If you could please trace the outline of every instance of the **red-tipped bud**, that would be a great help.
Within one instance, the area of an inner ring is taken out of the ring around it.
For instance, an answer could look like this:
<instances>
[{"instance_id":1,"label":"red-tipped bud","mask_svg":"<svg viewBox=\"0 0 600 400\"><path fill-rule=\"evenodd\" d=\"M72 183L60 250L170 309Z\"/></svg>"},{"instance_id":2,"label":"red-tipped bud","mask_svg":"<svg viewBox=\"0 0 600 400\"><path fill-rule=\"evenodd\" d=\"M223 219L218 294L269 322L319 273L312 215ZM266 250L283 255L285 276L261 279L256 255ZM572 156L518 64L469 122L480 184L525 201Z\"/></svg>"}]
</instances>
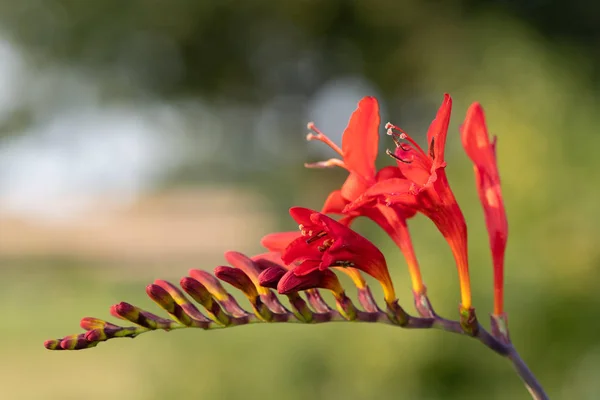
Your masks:
<instances>
[{"instance_id":1,"label":"red-tipped bud","mask_svg":"<svg viewBox=\"0 0 600 400\"><path fill-rule=\"evenodd\" d=\"M479 197L483 207L493 261L494 271L494 315L501 316L504 311L503 305L504 299L503 295L504 289L504 257L508 233L508 224L502 196L500 178L497 165L496 152L496 141L490 142L489 136L485 121L484 113L480 104L474 103L469 109L463 126L461 130L461 135L464 149L473 163Z\"/></svg>"},{"instance_id":2,"label":"red-tipped bud","mask_svg":"<svg viewBox=\"0 0 600 400\"><path fill-rule=\"evenodd\" d=\"M261 239L261 245L267 249L272 252L278 253L282 253L291 242L301 236L299 231L292 231L290 232L284 232L272 233L265 236Z\"/></svg>"},{"instance_id":3,"label":"red-tipped bud","mask_svg":"<svg viewBox=\"0 0 600 400\"><path fill-rule=\"evenodd\" d=\"M85 317L81 319L80 324L81 328L87 331L94 329L101 329L108 325L110 326L110 325L114 326L115 325L109 323L106 321L96 318L92 317Z\"/></svg>"},{"instance_id":4,"label":"red-tipped bud","mask_svg":"<svg viewBox=\"0 0 600 400\"><path fill-rule=\"evenodd\" d=\"M266 269L258 276L260 285L267 288L276 289L278 284L281 279L286 273L287 271L281 267L277 266L273 266Z\"/></svg>"},{"instance_id":5,"label":"red-tipped bud","mask_svg":"<svg viewBox=\"0 0 600 400\"><path fill-rule=\"evenodd\" d=\"M184 325L189 326L194 325L194 321L190 316L186 314L183 310L174 300L166 290L159 286L154 284L151 284L146 287L146 292L150 298L158 304L162 308Z\"/></svg>"},{"instance_id":6,"label":"red-tipped bud","mask_svg":"<svg viewBox=\"0 0 600 400\"><path fill-rule=\"evenodd\" d=\"M187 293L196 301L205 307L211 304L213 300L211 295L204 285L203 285L195 279L190 277L185 277L180 280L180 285L184 290Z\"/></svg>"},{"instance_id":7,"label":"red-tipped bud","mask_svg":"<svg viewBox=\"0 0 600 400\"><path fill-rule=\"evenodd\" d=\"M208 322L208 319L195 307L177 287L169 282L162 280L156 280L155 285L159 286L165 290L171 297L175 302L178 305L183 309L183 311L193 319L199 321Z\"/></svg>"},{"instance_id":8,"label":"red-tipped bud","mask_svg":"<svg viewBox=\"0 0 600 400\"><path fill-rule=\"evenodd\" d=\"M219 281L212 275L208 272L204 270L194 269L190 269L189 272L190 276L195 279L199 282L219 301L226 300L229 298L229 294L223 287Z\"/></svg>"},{"instance_id":9,"label":"red-tipped bud","mask_svg":"<svg viewBox=\"0 0 600 400\"><path fill-rule=\"evenodd\" d=\"M203 285L195 279L190 277L185 277L180 280L180 285L184 290L187 293L197 302L203 306L208 312L211 319L220 324L226 326L230 324L230 318L221 308L218 303L214 301L211 295Z\"/></svg>"},{"instance_id":10,"label":"red-tipped bud","mask_svg":"<svg viewBox=\"0 0 600 400\"><path fill-rule=\"evenodd\" d=\"M241 253L234 251L229 251L225 253L225 258L232 266L241 270L249 277L255 286L259 294L265 295L269 292L266 288L262 287L259 283L258 277L262 271L262 269L259 264L254 262L252 259Z\"/></svg>"},{"instance_id":11,"label":"red-tipped bud","mask_svg":"<svg viewBox=\"0 0 600 400\"><path fill-rule=\"evenodd\" d=\"M44 347L49 350L64 350L61 346L60 348L61 339L49 339L51 340L46 340L44 343Z\"/></svg>"},{"instance_id":12,"label":"red-tipped bud","mask_svg":"<svg viewBox=\"0 0 600 400\"><path fill-rule=\"evenodd\" d=\"M60 347L65 350L79 350L94 347L97 345L97 342L90 342L85 338L85 334L74 334L76 335L71 335L64 338L60 341Z\"/></svg>"},{"instance_id":13,"label":"red-tipped bud","mask_svg":"<svg viewBox=\"0 0 600 400\"><path fill-rule=\"evenodd\" d=\"M252 302L255 302L259 295L255 285L245 272L240 269L225 266L222 266L215 268L214 273L220 279L232 285L237 289L242 291Z\"/></svg>"},{"instance_id":14,"label":"red-tipped bud","mask_svg":"<svg viewBox=\"0 0 600 400\"><path fill-rule=\"evenodd\" d=\"M162 318L125 302L122 302L111 307L111 314L114 313L117 317L121 318L148 329L163 329L167 330L171 329L177 325L176 322L168 319Z\"/></svg>"}]
</instances>

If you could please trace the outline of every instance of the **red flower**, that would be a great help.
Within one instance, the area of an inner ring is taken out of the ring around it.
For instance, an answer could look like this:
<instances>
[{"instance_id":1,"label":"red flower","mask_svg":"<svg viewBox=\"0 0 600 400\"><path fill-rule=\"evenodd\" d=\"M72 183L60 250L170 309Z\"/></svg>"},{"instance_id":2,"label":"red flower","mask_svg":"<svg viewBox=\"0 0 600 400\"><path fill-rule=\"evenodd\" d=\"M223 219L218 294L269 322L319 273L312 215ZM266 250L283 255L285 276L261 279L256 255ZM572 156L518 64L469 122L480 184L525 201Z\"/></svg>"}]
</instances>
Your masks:
<instances>
[{"instance_id":1,"label":"red flower","mask_svg":"<svg viewBox=\"0 0 600 400\"><path fill-rule=\"evenodd\" d=\"M301 236L290 243L282 255L283 261L289 265L296 265L287 274L293 274L297 277L307 276L316 270L324 271L332 267L352 267L371 275L381 283L386 301L392 303L395 299L395 293L384 256L378 248L368 240L344 225L321 213L309 209L298 207L290 208L290 214L300 225Z\"/></svg>"},{"instance_id":2,"label":"red flower","mask_svg":"<svg viewBox=\"0 0 600 400\"><path fill-rule=\"evenodd\" d=\"M427 133L429 146L427 153L405 132L391 124L387 124L388 134L393 136L397 146L393 155L404 178L391 178L378 182L365 191L363 195L345 208L344 212L351 212L372 202L374 198L383 199L388 205L423 213L432 220L447 240L453 253L457 266L461 288L462 308L471 309L471 299L470 282L468 269L467 236L466 224L462 213L449 186L445 171L444 150L452 103L450 96L446 94L443 102Z\"/></svg>"},{"instance_id":3,"label":"red flower","mask_svg":"<svg viewBox=\"0 0 600 400\"><path fill-rule=\"evenodd\" d=\"M474 164L474 169L479 197L483 206L494 266L494 314L498 316L503 313L503 281L504 257L508 232L508 225L502 195L496 157L496 138L490 143L483 110L479 103L475 103L469 108L461 133L463 146L467 154Z\"/></svg>"},{"instance_id":4,"label":"red flower","mask_svg":"<svg viewBox=\"0 0 600 400\"><path fill-rule=\"evenodd\" d=\"M375 199L371 202L362 204L348 212L346 207L360 197L372 186L379 182L394 178L405 178L400 169L394 166L385 167L377 172L375 164L378 152L380 115L377 100L372 97L365 97L359 102L357 110L353 113L346 129L343 134L341 149L311 123L309 127L316 134L308 134L308 140L318 140L327 144L340 155L342 159L333 159L312 164L306 164L307 167L322 167L339 166L348 170L349 175L341 188L330 193L321 211L323 213L333 213L346 215L340 222L349 225L357 216L366 216L382 227L400 248L406 258L412 282L413 292L421 294L425 293L425 288L408 229L406 219L412 217L416 212L397 206L389 206L380 203Z\"/></svg>"}]
</instances>

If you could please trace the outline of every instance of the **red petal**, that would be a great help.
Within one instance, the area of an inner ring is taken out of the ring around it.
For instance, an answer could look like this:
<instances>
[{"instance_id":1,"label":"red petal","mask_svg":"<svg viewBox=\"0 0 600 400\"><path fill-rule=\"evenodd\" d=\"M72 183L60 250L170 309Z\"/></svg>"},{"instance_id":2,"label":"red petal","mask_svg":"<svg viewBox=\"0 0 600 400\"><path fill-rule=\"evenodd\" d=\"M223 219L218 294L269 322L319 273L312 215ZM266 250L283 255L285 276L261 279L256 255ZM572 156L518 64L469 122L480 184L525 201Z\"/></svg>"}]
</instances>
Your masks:
<instances>
[{"instance_id":1,"label":"red petal","mask_svg":"<svg viewBox=\"0 0 600 400\"><path fill-rule=\"evenodd\" d=\"M341 214L348 201L343 198L340 190L332 191L326 200L321 212L324 213L330 213Z\"/></svg>"},{"instance_id":2,"label":"red petal","mask_svg":"<svg viewBox=\"0 0 600 400\"><path fill-rule=\"evenodd\" d=\"M291 243L289 245L282 254L282 260L288 265L296 261L302 261L310 259L320 259L321 255L319 251L318 252L318 247L324 239L322 238L316 241L307 244L307 237L299 237Z\"/></svg>"},{"instance_id":3,"label":"red petal","mask_svg":"<svg viewBox=\"0 0 600 400\"><path fill-rule=\"evenodd\" d=\"M446 138L451 114L452 102L451 96L445 93L443 102L429 128L427 135L429 151L428 149L429 156L433 158L434 162L434 168L439 168L444 162L444 154Z\"/></svg>"},{"instance_id":4,"label":"red petal","mask_svg":"<svg viewBox=\"0 0 600 400\"><path fill-rule=\"evenodd\" d=\"M380 120L378 103L374 97L365 97L359 102L357 110L352 115L348 125L343 135L342 142L342 149L344 156L344 162L348 168L368 180L375 176L375 162L378 151L379 132L378 131Z\"/></svg>"},{"instance_id":5,"label":"red petal","mask_svg":"<svg viewBox=\"0 0 600 400\"><path fill-rule=\"evenodd\" d=\"M272 252L282 253L289 244L294 240L301 236L301 233L298 231L292 231L288 232L284 232L272 233L264 236L261 240L261 245L267 249Z\"/></svg>"},{"instance_id":6,"label":"red petal","mask_svg":"<svg viewBox=\"0 0 600 400\"><path fill-rule=\"evenodd\" d=\"M413 183L407 179L397 178L392 178L378 182L372 186L359 198L353 202L347 205L343 212L347 213L358 210L361 208L380 199L386 202L399 203L406 206L412 206L415 202L415 197L412 193L411 190ZM391 198L395 201L390 201Z\"/></svg>"},{"instance_id":7,"label":"red petal","mask_svg":"<svg viewBox=\"0 0 600 400\"><path fill-rule=\"evenodd\" d=\"M354 234L354 232L347 226L321 213L311 215L311 220L315 223L321 225L326 232L334 239L343 238L350 234Z\"/></svg>"},{"instance_id":8,"label":"red petal","mask_svg":"<svg viewBox=\"0 0 600 400\"><path fill-rule=\"evenodd\" d=\"M318 212L307 208L299 207L292 207L289 211L291 216L297 223L306 227L309 227L311 224L310 215Z\"/></svg>"},{"instance_id":9,"label":"red petal","mask_svg":"<svg viewBox=\"0 0 600 400\"><path fill-rule=\"evenodd\" d=\"M393 178L381 181L370 187L365 193L366 196L389 196L407 193L409 193L413 184L412 182L406 179L398 178Z\"/></svg>"},{"instance_id":10,"label":"red petal","mask_svg":"<svg viewBox=\"0 0 600 400\"><path fill-rule=\"evenodd\" d=\"M281 253L275 252L270 251L265 253L259 254L252 257L252 260L259 265L262 270L272 267L280 267L286 269L288 269L287 265L283 261L281 257Z\"/></svg>"},{"instance_id":11,"label":"red petal","mask_svg":"<svg viewBox=\"0 0 600 400\"><path fill-rule=\"evenodd\" d=\"M396 166L386 166L378 171L376 176L376 180L377 182L388 179L395 178L405 178L400 169Z\"/></svg>"},{"instance_id":12,"label":"red petal","mask_svg":"<svg viewBox=\"0 0 600 400\"><path fill-rule=\"evenodd\" d=\"M307 260L292 269L293 274L297 276L303 276L308 274L318 269L320 264L320 260Z\"/></svg>"},{"instance_id":13,"label":"red petal","mask_svg":"<svg viewBox=\"0 0 600 400\"><path fill-rule=\"evenodd\" d=\"M341 191L342 197L348 201L353 201L361 195L370 186L365 179L356 173L352 172L350 174L342 186Z\"/></svg>"}]
</instances>

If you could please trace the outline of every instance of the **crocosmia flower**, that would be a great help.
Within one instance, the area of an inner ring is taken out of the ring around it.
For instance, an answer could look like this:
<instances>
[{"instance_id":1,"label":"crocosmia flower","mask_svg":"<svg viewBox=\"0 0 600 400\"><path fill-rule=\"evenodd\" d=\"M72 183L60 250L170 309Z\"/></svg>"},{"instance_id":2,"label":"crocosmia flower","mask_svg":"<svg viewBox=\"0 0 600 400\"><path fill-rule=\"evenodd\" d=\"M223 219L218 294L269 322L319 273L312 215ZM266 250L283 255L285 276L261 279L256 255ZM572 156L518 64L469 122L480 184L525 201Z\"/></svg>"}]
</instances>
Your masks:
<instances>
[{"instance_id":1,"label":"crocosmia flower","mask_svg":"<svg viewBox=\"0 0 600 400\"><path fill-rule=\"evenodd\" d=\"M479 103L474 103L469 109L464 123L461 129L461 135L463 146L468 156L473 162L477 188L480 200L484 210L486 224L489 237L494 269L494 314L500 316L503 312L503 282L504 256L508 232L508 225L501 190L500 179L497 166L496 153L496 138L490 142L482 107Z\"/></svg>"},{"instance_id":2,"label":"crocosmia flower","mask_svg":"<svg viewBox=\"0 0 600 400\"><path fill-rule=\"evenodd\" d=\"M475 102L469 109L461 133L463 146L474 165L477 189L484 211L494 266L494 311L491 315L491 332L480 324L472 304L468 264L466 222L446 178L444 153L452 102L447 94L427 132L427 149L423 149L408 134L390 123L386 126L396 145L396 150L386 152L395 159L395 165L377 169L375 164L379 142L379 105L374 97L363 97L351 117L339 147L310 123L308 139L324 142L336 151L340 157L305 165L309 167L340 166L349 172L342 186L328 195L321 212L301 207L291 207L290 214L300 227L298 231L267 234L261 242L268 252L252 256L235 251L226 251L226 264L214 268L213 273L200 269L192 269L180 281L180 287L163 280L156 280L145 288L147 296L167 314L167 319L130 303L120 302L110 308L110 314L123 322L123 326L93 317L84 317L79 324L85 332L47 340L43 344L49 350L79 350L92 348L105 341L121 338L134 338L142 334L158 330L171 331L181 329L217 330L252 324L291 323L318 324L339 321L378 323L410 329L434 329L467 335L510 361L534 399L545 400L549 397L512 345L503 305L503 265L508 230L496 160L495 141L490 142L481 106ZM456 319L445 318L436 313L426 293L407 226L407 219L420 212L432 220L450 245L458 269L461 297L460 312ZM416 317L402 306L397 299L384 255L373 243L350 228L353 221L362 216L371 219L393 239L405 256L411 277ZM363 272L375 278L382 285L385 304L381 304L366 282ZM338 279L337 270L346 273L355 285L357 305L346 293L346 286ZM251 308L241 307L231 289L245 294ZM323 290L329 291L335 299L335 309L321 294ZM287 304L281 303L278 294L287 297ZM325 214L340 214L339 221Z\"/></svg>"},{"instance_id":3,"label":"crocosmia flower","mask_svg":"<svg viewBox=\"0 0 600 400\"><path fill-rule=\"evenodd\" d=\"M298 277L307 275L316 270L325 271L332 267L353 267L370 275L379 281L383 287L385 300L391 303L396 299L395 293L384 256L374 244L348 227L321 213L303 207L295 207L290 210L290 214L299 225L301 236L290 243L282 255L283 262L296 265L289 271Z\"/></svg>"},{"instance_id":4,"label":"crocosmia flower","mask_svg":"<svg viewBox=\"0 0 600 400\"><path fill-rule=\"evenodd\" d=\"M380 181L373 185L360 197L345 207L345 212L350 212L372 202L374 197L383 199L388 206L396 206L422 213L431 219L449 243L457 265L461 289L462 308L466 310L471 308L471 295L468 265L467 242L467 230L465 220L449 185L445 172L444 150L451 111L452 101L450 95L445 95L444 100L427 132L428 148L425 152L408 134L392 124L387 124L388 134L393 137L397 147L391 155L397 160L397 165L403 176L402 178L392 178Z\"/></svg>"},{"instance_id":5,"label":"crocosmia flower","mask_svg":"<svg viewBox=\"0 0 600 400\"><path fill-rule=\"evenodd\" d=\"M341 188L331 192L327 198L322 209L322 213L344 214L343 222L349 226L356 217L364 216L374 221L391 237L401 250L406 259L411 278L413 291L419 294L425 294L425 288L406 222L415 212L397 205L386 205L373 198L368 202L364 202L350 210L347 206L363 196L368 189L379 182L385 181L393 178L405 178L398 166L390 166L377 170L375 164L378 152L380 118L378 101L373 97L365 97L359 102L358 107L353 113L343 134L341 148L334 143L311 123L308 127L315 132L308 135L308 140L318 140L327 144L340 155L341 159L333 158L325 161L304 165L313 168L337 166L344 168L350 173Z\"/></svg>"}]
</instances>

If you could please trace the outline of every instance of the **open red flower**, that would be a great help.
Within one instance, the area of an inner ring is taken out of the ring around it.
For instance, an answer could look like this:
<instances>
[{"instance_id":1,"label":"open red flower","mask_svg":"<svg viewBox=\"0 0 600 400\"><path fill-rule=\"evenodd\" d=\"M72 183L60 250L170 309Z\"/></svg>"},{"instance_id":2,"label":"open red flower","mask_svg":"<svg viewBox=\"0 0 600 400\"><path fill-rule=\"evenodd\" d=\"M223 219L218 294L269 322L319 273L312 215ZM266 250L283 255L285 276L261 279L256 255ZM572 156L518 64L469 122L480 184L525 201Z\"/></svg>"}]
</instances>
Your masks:
<instances>
[{"instance_id":1,"label":"open red flower","mask_svg":"<svg viewBox=\"0 0 600 400\"><path fill-rule=\"evenodd\" d=\"M490 143L483 110L479 103L475 103L468 109L466 118L461 130L461 136L464 149L474 165L474 169L478 194L484 210L486 224L488 232L494 268L494 314L500 316L503 312L503 291L504 257L508 232L508 225L501 190L500 179L497 166L496 153L496 138Z\"/></svg>"},{"instance_id":2,"label":"open red flower","mask_svg":"<svg viewBox=\"0 0 600 400\"><path fill-rule=\"evenodd\" d=\"M289 265L294 265L290 272L299 277L306 276L317 270L324 271L332 267L353 267L370 275L379 281L383 288L386 301L392 303L395 299L395 293L384 256L378 248L368 240L346 226L323 214L309 209L298 207L290 208L290 214L299 224L301 236L290 243L282 255L283 261Z\"/></svg>"},{"instance_id":3,"label":"open red flower","mask_svg":"<svg viewBox=\"0 0 600 400\"><path fill-rule=\"evenodd\" d=\"M397 147L392 156L397 159L398 167L404 177L383 180L373 185L360 197L346 207L344 212L351 212L372 202L374 198L383 199L387 205L400 207L422 213L431 219L449 243L456 262L460 281L462 308L471 309L471 295L468 265L466 224L462 213L450 188L445 172L444 148L449 124L452 102L450 96L446 94L443 102L427 133L428 151L426 152L408 135L400 129L390 124L386 125L389 135L393 136Z\"/></svg>"},{"instance_id":4,"label":"open red flower","mask_svg":"<svg viewBox=\"0 0 600 400\"><path fill-rule=\"evenodd\" d=\"M308 127L315 132L308 135L308 140L318 140L327 144L339 154L342 159L335 158L325 161L305 165L313 168L337 166L347 169L349 174L341 188L330 193L326 200L321 212L326 213L344 214L343 223L349 226L357 216L366 216L382 227L399 247L406 258L412 282L413 291L420 294L424 294L425 288L408 229L406 219L412 217L416 212L397 205L389 206L378 202L376 198L372 198L372 202L364 203L348 212L346 207L360 197L372 186L379 182L394 178L405 178L400 169L395 166L389 166L377 171L375 163L377 157L379 141L379 126L380 122L379 107L376 99L372 97L365 97L359 102L358 107L351 116L349 123L343 134L341 149L311 123Z\"/></svg>"}]
</instances>

